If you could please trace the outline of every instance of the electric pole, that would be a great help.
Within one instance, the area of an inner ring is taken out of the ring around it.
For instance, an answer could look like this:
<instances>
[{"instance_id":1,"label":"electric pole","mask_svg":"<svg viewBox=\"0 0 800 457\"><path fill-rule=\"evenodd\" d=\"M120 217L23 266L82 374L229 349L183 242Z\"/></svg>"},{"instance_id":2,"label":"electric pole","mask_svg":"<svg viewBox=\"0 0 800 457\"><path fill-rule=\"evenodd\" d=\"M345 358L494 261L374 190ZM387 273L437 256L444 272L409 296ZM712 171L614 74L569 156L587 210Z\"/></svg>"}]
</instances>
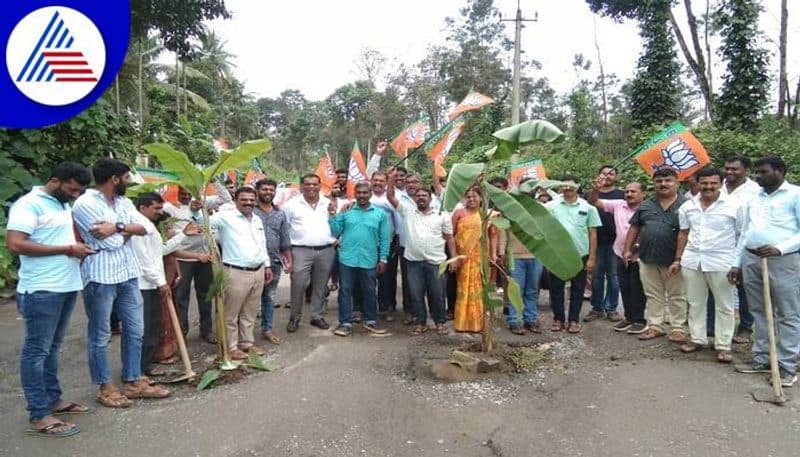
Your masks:
<instances>
[{"instance_id":1,"label":"electric pole","mask_svg":"<svg viewBox=\"0 0 800 457\"><path fill-rule=\"evenodd\" d=\"M523 18L520 5L520 1L518 0L518 6L515 19L501 19L501 21L511 21L515 22L515 34L513 80L512 97L512 125L518 124L520 120L520 94L521 62L520 53L521 55L521 33L523 22L536 22L538 19L538 13L536 13L533 19L529 19Z\"/></svg>"}]
</instances>

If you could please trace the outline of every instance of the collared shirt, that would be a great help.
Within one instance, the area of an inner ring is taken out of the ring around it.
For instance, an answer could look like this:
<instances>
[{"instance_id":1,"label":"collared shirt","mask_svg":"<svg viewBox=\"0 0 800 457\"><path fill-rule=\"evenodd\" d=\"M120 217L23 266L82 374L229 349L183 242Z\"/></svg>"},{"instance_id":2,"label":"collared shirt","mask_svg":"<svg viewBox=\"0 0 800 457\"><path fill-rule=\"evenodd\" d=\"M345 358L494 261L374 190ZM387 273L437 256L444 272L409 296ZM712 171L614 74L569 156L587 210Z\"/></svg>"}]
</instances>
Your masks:
<instances>
[{"instance_id":1,"label":"collared shirt","mask_svg":"<svg viewBox=\"0 0 800 457\"><path fill-rule=\"evenodd\" d=\"M167 284L163 261L163 256L167 255L178 249L185 238L190 238L180 232L164 243L161 235L153 223L140 213L136 222L145 226L147 230L146 236L133 236L130 241L141 268L141 274L138 279L140 290L152 290Z\"/></svg>"},{"instance_id":2,"label":"collared shirt","mask_svg":"<svg viewBox=\"0 0 800 457\"><path fill-rule=\"evenodd\" d=\"M372 205L381 209L386 213L389 226L389 239L392 240L397 233L397 228L399 224L399 219L400 217L393 205L389 202L385 193L381 195L373 194L369 201Z\"/></svg>"},{"instance_id":3,"label":"collared shirt","mask_svg":"<svg viewBox=\"0 0 800 457\"><path fill-rule=\"evenodd\" d=\"M639 249L640 259L645 263L667 266L673 262L675 255L677 240L677 235L680 227L678 213L680 207L686 200L682 195L678 194L676 199L671 206L664 210L656 197L652 197L643 201L630 220L630 225L639 226Z\"/></svg>"},{"instance_id":4,"label":"collared shirt","mask_svg":"<svg viewBox=\"0 0 800 457\"><path fill-rule=\"evenodd\" d=\"M104 284L118 284L141 276L141 269L131 245L121 233L114 234L102 240L96 239L89 233L96 222L122 223L126 224L139 222L136 218L137 211L131 201L125 197L115 196L113 204L109 204L104 194L95 189L90 189L76 200L73 209L73 217L84 243L97 252L86 257L81 264L84 285L93 282Z\"/></svg>"},{"instance_id":5,"label":"collared shirt","mask_svg":"<svg viewBox=\"0 0 800 457\"><path fill-rule=\"evenodd\" d=\"M399 201L401 206L406 206L406 213L412 213L417 207L417 205L413 198L404 191L402 192L396 191L396 197ZM405 248L409 246L409 236L407 228L407 224L399 224L398 229L399 241L399 245ZM439 212L441 207L441 203L437 196L431 195L430 209L435 212ZM403 213L398 206L397 210L401 217L403 217Z\"/></svg>"},{"instance_id":6,"label":"collared shirt","mask_svg":"<svg viewBox=\"0 0 800 457\"><path fill-rule=\"evenodd\" d=\"M700 193L698 195L682 204L679 209L679 222L681 230L689 230L687 243L681 259L681 267L707 272L727 272L734 266L735 258L735 251L730 246L736 246L741 226L740 206L722 195L705 210L701 207Z\"/></svg>"},{"instance_id":7,"label":"collared shirt","mask_svg":"<svg viewBox=\"0 0 800 457\"><path fill-rule=\"evenodd\" d=\"M602 226L602 222L599 215L597 208L591 205L585 200L581 198L577 198L575 202L570 203L563 199L549 202L545 205L551 212L556 219L562 224L569 234L579 253L583 257L589 254L590 246L588 229Z\"/></svg>"},{"instance_id":8,"label":"collared shirt","mask_svg":"<svg viewBox=\"0 0 800 457\"><path fill-rule=\"evenodd\" d=\"M734 189L734 191L729 193L725 184L721 185L721 193L723 196L727 196L729 201L738 205L742 206L748 202L760 192L761 188L756 182L748 178L747 177L745 182Z\"/></svg>"},{"instance_id":9,"label":"collared shirt","mask_svg":"<svg viewBox=\"0 0 800 457\"><path fill-rule=\"evenodd\" d=\"M273 206L270 212L266 212L258 207L254 209L254 214L260 218L266 231L265 233L267 252L271 260L275 261L279 261L280 252L285 251L290 249L291 245L289 234L289 225L285 213L281 210Z\"/></svg>"},{"instance_id":10,"label":"collared shirt","mask_svg":"<svg viewBox=\"0 0 800 457\"><path fill-rule=\"evenodd\" d=\"M44 191L44 187L34 187L30 192L20 198L11 206L7 229L21 232L28 235L30 241L40 244L52 246L64 246L76 244L72 220L72 212L68 204L62 203ZM81 279L79 259L61 254L62 255L38 256L20 255L19 280L16 291L21 294L39 291L44 291L62 293L80 290L83 286Z\"/></svg>"},{"instance_id":11,"label":"collared shirt","mask_svg":"<svg viewBox=\"0 0 800 457\"><path fill-rule=\"evenodd\" d=\"M331 201L322 195L314 208L301 195L291 199L284 205L283 209L290 227L289 232L292 246L319 247L332 244L336 241L331 232L328 223L328 207Z\"/></svg>"},{"instance_id":12,"label":"collared shirt","mask_svg":"<svg viewBox=\"0 0 800 457\"><path fill-rule=\"evenodd\" d=\"M180 220L174 224L175 231L182 231L189 222L193 221L199 224L203 224L203 215L202 211L192 211L189 204L184 205L179 202L177 206L165 201L164 206L164 211L172 217ZM205 236L191 236L189 237L184 237L179 249L195 253L210 253L207 241ZM192 262L198 261L193 259L178 259L179 261Z\"/></svg>"},{"instance_id":13,"label":"collared shirt","mask_svg":"<svg viewBox=\"0 0 800 457\"><path fill-rule=\"evenodd\" d=\"M751 199L743 209L742 235L737 246L736 266L740 265L746 248L751 249L756 249L762 246L775 246L783 255L794 253L800 249L800 187L785 182L769 195L762 188L755 198Z\"/></svg>"},{"instance_id":14,"label":"collared shirt","mask_svg":"<svg viewBox=\"0 0 800 457\"><path fill-rule=\"evenodd\" d=\"M616 241L617 236L614 218L610 211L598 208L598 212L602 222L602 226L597 229L597 236L598 244L603 243L609 244ZM599 199L608 201L624 199L624 190L617 188L615 188L607 192L599 192Z\"/></svg>"},{"instance_id":15,"label":"collared shirt","mask_svg":"<svg viewBox=\"0 0 800 457\"><path fill-rule=\"evenodd\" d=\"M222 262L231 265L248 268L256 268L262 265L271 266L266 249L266 240L264 227L260 218L254 214L249 219L239 211L235 211L226 211L217 213L210 217L211 230L218 236L222 249Z\"/></svg>"},{"instance_id":16,"label":"collared shirt","mask_svg":"<svg viewBox=\"0 0 800 457\"><path fill-rule=\"evenodd\" d=\"M444 211L440 213L432 209L427 213L420 212L416 206L412 207L402 204L397 207L403 221L402 225L407 233L408 243L404 251L404 259L411 261L424 261L434 264L439 264L447 259L445 252L445 244L444 235L453 235L453 228L451 216L448 212Z\"/></svg>"},{"instance_id":17,"label":"collared shirt","mask_svg":"<svg viewBox=\"0 0 800 457\"><path fill-rule=\"evenodd\" d=\"M333 235L340 238L340 243L338 255L341 263L349 267L369 269L375 268L378 262L387 262L390 243L387 217L384 211L372 205L365 209L356 205L347 211L339 213L329 218L329 226Z\"/></svg>"},{"instance_id":18,"label":"collared shirt","mask_svg":"<svg viewBox=\"0 0 800 457\"><path fill-rule=\"evenodd\" d=\"M618 257L622 258L623 256L626 239L630 226L630 219L638 207L632 209L625 200L601 200L604 211L612 215L615 227L616 238L613 245L613 251Z\"/></svg>"}]
</instances>

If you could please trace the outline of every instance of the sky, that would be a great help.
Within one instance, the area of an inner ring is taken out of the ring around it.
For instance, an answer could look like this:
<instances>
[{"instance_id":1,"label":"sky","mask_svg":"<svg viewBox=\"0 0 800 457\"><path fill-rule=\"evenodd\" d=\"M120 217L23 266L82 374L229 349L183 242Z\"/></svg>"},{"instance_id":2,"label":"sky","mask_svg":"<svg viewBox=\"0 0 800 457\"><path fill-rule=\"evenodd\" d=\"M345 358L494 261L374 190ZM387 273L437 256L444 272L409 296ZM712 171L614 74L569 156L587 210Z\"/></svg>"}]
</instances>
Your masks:
<instances>
[{"instance_id":1,"label":"sky","mask_svg":"<svg viewBox=\"0 0 800 457\"><path fill-rule=\"evenodd\" d=\"M389 58L386 67L390 71L400 63L413 64L421 60L429 46L445 42L444 21L446 16L457 17L466 0L349 0L273 1L227 0L226 5L233 15L233 19L212 21L211 26L227 43L226 49L236 56L234 73L256 97L275 97L287 89L299 89L310 100L324 99L338 87L358 79L355 62L360 52L367 47L377 50ZM576 83L578 78L572 67L574 55L580 53L596 64L595 33L597 37L606 73L614 73L623 81L633 76L641 45L635 22L617 23L591 13L585 0L520 0L524 17L537 17L539 21L526 23L521 40L525 57L538 60L543 67L527 76L548 78L558 92L566 91ZM768 32L766 46L777 54L778 4L777 0L767 0L761 28ZM496 5L505 18L514 18L518 0L495 0ZM790 53L789 64L790 78L800 73L800 53ZM790 23L789 50L796 41L800 46L800 25ZM508 37L513 38L513 22L507 23ZM790 20L800 15L790 11ZM702 0L694 3L705 5Z\"/></svg>"}]
</instances>

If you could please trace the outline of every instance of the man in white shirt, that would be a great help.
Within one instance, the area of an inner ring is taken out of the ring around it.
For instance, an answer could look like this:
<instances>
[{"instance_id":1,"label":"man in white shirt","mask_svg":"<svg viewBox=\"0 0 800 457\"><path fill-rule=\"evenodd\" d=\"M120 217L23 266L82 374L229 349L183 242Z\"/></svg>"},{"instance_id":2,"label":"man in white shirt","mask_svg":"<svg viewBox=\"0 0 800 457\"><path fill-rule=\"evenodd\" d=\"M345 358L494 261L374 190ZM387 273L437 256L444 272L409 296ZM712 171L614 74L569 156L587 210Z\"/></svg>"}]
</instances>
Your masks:
<instances>
[{"instance_id":1,"label":"man in white shirt","mask_svg":"<svg viewBox=\"0 0 800 457\"><path fill-rule=\"evenodd\" d=\"M742 156L732 156L725 159L725 182L721 189L721 194L737 205L744 206L760 192L761 188L756 182L748 178L752 163L748 157ZM753 326L753 317L749 310L746 293L742 284L737 284L737 295L733 298L738 299L739 319L739 325L733 338L733 342L739 344L749 344ZM713 332L713 326L709 325L711 332Z\"/></svg>"},{"instance_id":2,"label":"man in white shirt","mask_svg":"<svg viewBox=\"0 0 800 457\"><path fill-rule=\"evenodd\" d=\"M197 224L186 224L183 229L165 243L158 229L154 224L164 220L164 201L158 193L144 193L139 196L135 205L141 216L140 221L147 231L146 236L135 237L130 240L135 255L141 267L141 274L138 278L138 283L143 299L144 332L142 346L141 366L142 372L149 376L162 376L166 373L159 367L153 367L154 355L162 334L162 307L171 297L171 289L166 280L163 261L164 256L176 251L187 237L199 235L202 231Z\"/></svg>"},{"instance_id":3,"label":"man in white shirt","mask_svg":"<svg viewBox=\"0 0 800 457\"><path fill-rule=\"evenodd\" d=\"M210 261L210 252L207 241L204 236L184 238L179 249L193 255L191 257L179 258L178 263L180 274L180 279L173 291L176 306L183 333L187 334L189 330L189 323L188 318L189 312L191 285L194 283L200 322L200 337L210 344L216 344L216 338L212 330L212 302L207 296L208 289L213 280L213 270ZM183 230L191 221L199 223L203 222L202 203L193 199L190 193L183 188L179 188L178 195L178 205L173 205L168 202L164 202L164 212L179 220L175 225L176 230Z\"/></svg>"},{"instance_id":4,"label":"man in white shirt","mask_svg":"<svg viewBox=\"0 0 800 457\"><path fill-rule=\"evenodd\" d=\"M681 274L685 282L689 310L688 319L691 340L681 346L682 353L694 352L707 344L706 321L706 306L710 289L714 297L715 311L715 334L714 347L717 352L717 360L722 363L730 363L732 359L731 345L735 324L733 297L734 286L728 281L727 273L734 264L734 253L730 248L736 244L740 229L739 205L719 195L723 173L716 168L706 167L696 173L700 190L698 195L682 204L679 209L679 227L675 259L668 271L669 275Z\"/></svg>"},{"instance_id":5,"label":"man in white shirt","mask_svg":"<svg viewBox=\"0 0 800 457\"><path fill-rule=\"evenodd\" d=\"M327 331L330 327L322 316L323 304L326 299L327 285L336 258L335 241L328 224L328 207L331 201L320 194L320 178L314 174L306 174L301 179L302 194L288 201L283 208L290 228L289 232L292 248L293 267L291 274L291 314L287 329L291 334L299 329L306 288L310 285L312 290L311 307L311 325Z\"/></svg>"},{"instance_id":6,"label":"man in white shirt","mask_svg":"<svg viewBox=\"0 0 800 457\"><path fill-rule=\"evenodd\" d=\"M249 187L241 187L234 193L235 211L222 211L210 217L211 230L217 235L222 248L222 263L228 279L224 291L226 342L232 360L243 360L247 358L246 352L252 352L259 356L266 353L254 344L254 327L257 311L260 306L264 284L272 281L272 272L266 248L265 230L261 219L253 214L257 198L256 191Z\"/></svg>"}]
</instances>

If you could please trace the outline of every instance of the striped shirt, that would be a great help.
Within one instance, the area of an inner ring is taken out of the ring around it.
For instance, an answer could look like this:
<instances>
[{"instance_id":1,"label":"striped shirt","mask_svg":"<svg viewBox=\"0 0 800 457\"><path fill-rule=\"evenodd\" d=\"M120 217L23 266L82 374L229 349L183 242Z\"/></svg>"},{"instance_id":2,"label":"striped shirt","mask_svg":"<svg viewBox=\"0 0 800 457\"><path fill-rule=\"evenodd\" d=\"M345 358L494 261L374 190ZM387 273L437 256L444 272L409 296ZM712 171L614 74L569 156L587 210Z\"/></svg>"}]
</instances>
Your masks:
<instances>
[{"instance_id":1,"label":"striped shirt","mask_svg":"<svg viewBox=\"0 0 800 457\"><path fill-rule=\"evenodd\" d=\"M95 238L89 233L95 223L104 222L129 224L139 222L135 216L137 212L132 202L128 198L116 196L113 205L108 203L105 195L95 189L88 189L86 193L77 199L73 208L73 216L80 235L86 244L98 253L86 257L81 265L84 285L93 282L104 284L118 284L137 277L141 276L141 268L131 245L122 234L118 233L102 240Z\"/></svg>"},{"instance_id":2,"label":"striped shirt","mask_svg":"<svg viewBox=\"0 0 800 457\"><path fill-rule=\"evenodd\" d=\"M64 246L77 244L72 228L72 216L70 206L60 202L54 197L43 191L43 187L34 187L30 192L16 201L11 208L7 229L27 234L31 242L52 246ZM79 263L78 259L64 255L36 256L20 255L19 280L16 291L21 294L43 291L60 293L73 292L82 289Z\"/></svg>"}]
</instances>

